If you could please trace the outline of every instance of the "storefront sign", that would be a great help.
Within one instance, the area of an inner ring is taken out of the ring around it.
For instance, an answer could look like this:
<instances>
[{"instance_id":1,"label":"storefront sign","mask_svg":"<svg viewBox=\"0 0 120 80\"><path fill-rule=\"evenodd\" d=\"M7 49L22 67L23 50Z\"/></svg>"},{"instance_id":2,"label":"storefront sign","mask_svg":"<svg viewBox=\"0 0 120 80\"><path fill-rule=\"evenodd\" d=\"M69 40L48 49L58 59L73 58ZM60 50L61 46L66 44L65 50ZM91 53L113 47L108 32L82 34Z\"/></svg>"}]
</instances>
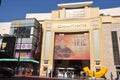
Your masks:
<instances>
[{"instance_id":1,"label":"storefront sign","mask_svg":"<svg viewBox=\"0 0 120 80\"><path fill-rule=\"evenodd\" d=\"M32 49L32 44L16 44L16 49Z\"/></svg>"},{"instance_id":2,"label":"storefront sign","mask_svg":"<svg viewBox=\"0 0 120 80\"><path fill-rule=\"evenodd\" d=\"M78 28L85 28L83 29L89 28L89 27L87 23L74 23L72 24L52 24L53 28L75 28L73 29Z\"/></svg>"},{"instance_id":3,"label":"storefront sign","mask_svg":"<svg viewBox=\"0 0 120 80\"><path fill-rule=\"evenodd\" d=\"M18 57L20 53L20 58L32 58L32 53L28 52L15 52L15 55L14 53L15 58L19 58Z\"/></svg>"},{"instance_id":4,"label":"storefront sign","mask_svg":"<svg viewBox=\"0 0 120 80\"><path fill-rule=\"evenodd\" d=\"M12 21L11 27L24 27L35 26L35 19L24 19L22 20L16 20Z\"/></svg>"},{"instance_id":5,"label":"storefront sign","mask_svg":"<svg viewBox=\"0 0 120 80\"><path fill-rule=\"evenodd\" d=\"M2 45L2 39L0 39L0 49Z\"/></svg>"}]
</instances>

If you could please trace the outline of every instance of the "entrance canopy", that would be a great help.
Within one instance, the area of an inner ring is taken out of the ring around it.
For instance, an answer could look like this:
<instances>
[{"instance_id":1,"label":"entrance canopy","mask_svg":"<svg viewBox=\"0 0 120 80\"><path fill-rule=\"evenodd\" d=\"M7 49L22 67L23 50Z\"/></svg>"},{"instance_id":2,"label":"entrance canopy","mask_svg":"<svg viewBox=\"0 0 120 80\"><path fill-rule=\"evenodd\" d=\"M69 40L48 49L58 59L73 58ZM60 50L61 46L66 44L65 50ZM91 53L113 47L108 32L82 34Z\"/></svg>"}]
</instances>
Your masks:
<instances>
[{"instance_id":1,"label":"entrance canopy","mask_svg":"<svg viewBox=\"0 0 120 80\"><path fill-rule=\"evenodd\" d=\"M38 65L39 61L31 59L20 59L20 62L30 62L37 63ZM6 62L13 61L18 61L18 59L14 59L13 57L13 59L7 58L4 58L0 59L0 61L8 61Z\"/></svg>"},{"instance_id":2,"label":"entrance canopy","mask_svg":"<svg viewBox=\"0 0 120 80\"><path fill-rule=\"evenodd\" d=\"M68 68L58 67L57 70L75 70L75 68L69 68L71 67Z\"/></svg>"}]
</instances>

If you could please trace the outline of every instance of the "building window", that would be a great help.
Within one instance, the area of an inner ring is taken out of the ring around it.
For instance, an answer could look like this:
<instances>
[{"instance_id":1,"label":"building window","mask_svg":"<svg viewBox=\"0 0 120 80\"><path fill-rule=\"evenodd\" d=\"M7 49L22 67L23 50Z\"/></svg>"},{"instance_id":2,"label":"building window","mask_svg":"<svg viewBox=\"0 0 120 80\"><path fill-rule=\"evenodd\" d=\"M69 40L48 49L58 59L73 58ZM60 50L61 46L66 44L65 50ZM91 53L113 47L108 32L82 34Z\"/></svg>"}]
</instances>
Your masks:
<instances>
[{"instance_id":1,"label":"building window","mask_svg":"<svg viewBox=\"0 0 120 80\"><path fill-rule=\"evenodd\" d=\"M46 26L46 28L51 28L51 24L49 22Z\"/></svg>"},{"instance_id":2,"label":"building window","mask_svg":"<svg viewBox=\"0 0 120 80\"><path fill-rule=\"evenodd\" d=\"M94 30L94 48L95 58L98 59L100 58L100 47L99 34L99 30Z\"/></svg>"},{"instance_id":3,"label":"building window","mask_svg":"<svg viewBox=\"0 0 120 80\"><path fill-rule=\"evenodd\" d=\"M17 27L19 28L14 28L14 34L18 37L27 38L31 37L30 36L31 27Z\"/></svg>"},{"instance_id":4,"label":"building window","mask_svg":"<svg viewBox=\"0 0 120 80\"><path fill-rule=\"evenodd\" d=\"M99 25L99 24L98 20L96 20L92 22L92 25L95 27Z\"/></svg>"},{"instance_id":5,"label":"building window","mask_svg":"<svg viewBox=\"0 0 120 80\"><path fill-rule=\"evenodd\" d=\"M76 18L85 17L85 10L83 9L66 9L65 14L66 12L66 16L64 17L69 18Z\"/></svg>"},{"instance_id":6,"label":"building window","mask_svg":"<svg viewBox=\"0 0 120 80\"><path fill-rule=\"evenodd\" d=\"M119 51L118 40L117 35L117 31L112 31L111 34L112 41L113 51L114 63L115 65L119 65L120 63Z\"/></svg>"},{"instance_id":7,"label":"building window","mask_svg":"<svg viewBox=\"0 0 120 80\"><path fill-rule=\"evenodd\" d=\"M47 60L49 59L50 47L50 36L51 32L50 31L46 31L46 35L45 48L44 59Z\"/></svg>"}]
</instances>

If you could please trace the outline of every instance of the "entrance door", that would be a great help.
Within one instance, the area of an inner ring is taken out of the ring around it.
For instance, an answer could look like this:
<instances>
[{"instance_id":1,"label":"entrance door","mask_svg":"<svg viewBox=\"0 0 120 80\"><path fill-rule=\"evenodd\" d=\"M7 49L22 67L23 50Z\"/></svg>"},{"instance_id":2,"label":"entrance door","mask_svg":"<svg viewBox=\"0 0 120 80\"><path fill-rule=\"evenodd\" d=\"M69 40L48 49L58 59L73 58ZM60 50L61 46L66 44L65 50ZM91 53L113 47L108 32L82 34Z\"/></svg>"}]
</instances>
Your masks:
<instances>
[{"instance_id":1,"label":"entrance door","mask_svg":"<svg viewBox=\"0 0 120 80\"><path fill-rule=\"evenodd\" d=\"M65 68L67 71L67 68L73 68L74 70L74 72L75 76L79 76L81 71L83 71L83 67L87 66L90 67L90 60L55 60L54 63L54 70L58 69L59 68Z\"/></svg>"},{"instance_id":2,"label":"entrance door","mask_svg":"<svg viewBox=\"0 0 120 80\"><path fill-rule=\"evenodd\" d=\"M84 69L82 68L86 66L90 67L90 47L89 32L87 31L83 31L85 32L71 32L73 33L57 32L55 33L54 48L54 69L57 69L59 67L65 68L74 69L74 73L75 75L79 75L81 70Z\"/></svg>"}]
</instances>

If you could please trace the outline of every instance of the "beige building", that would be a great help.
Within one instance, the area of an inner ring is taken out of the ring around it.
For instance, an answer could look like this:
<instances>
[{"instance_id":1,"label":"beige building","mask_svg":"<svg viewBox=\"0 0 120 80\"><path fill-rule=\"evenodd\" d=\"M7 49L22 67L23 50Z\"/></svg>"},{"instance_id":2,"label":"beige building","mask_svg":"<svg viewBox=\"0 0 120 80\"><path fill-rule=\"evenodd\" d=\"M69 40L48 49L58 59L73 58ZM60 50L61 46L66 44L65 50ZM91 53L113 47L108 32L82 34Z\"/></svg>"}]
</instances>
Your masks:
<instances>
[{"instance_id":1,"label":"beige building","mask_svg":"<svg viewBox=\"0 0 120 80\"><path fill-rule=\"evenodd\" d=\"M103 48L104 54L104 64L108 69L107 76L109 77L110 76L110 72L112 72L116 78L118 72L119 74L120 71L120 52L119 54L120 46L120 41L119 43L120 39L120 34L119 36L120 32L120 23L112 23L110 24L102 24L103 29L102 27L103 40L104 50Z\"/></svg>"},{"instance_id":2,"label":"beige building","mask_svg":"<svg viewBox=\"0 0 120 80\"><path fill-rule=\"evenodd\" d=\"M113 74L116 78L116 70L114 62L112 47L112 44L111 44L111 48L106 50L107 46L106 48L107 44L108 46L110 45L104 41L108 41L109 40L105 38L108 37L111 37L109 33L106 37L107 33L108 32L106 32L108 24L111 25L111 23L119 23L119 17L117 13L117 18L116 15L108 16L107 12L104 12L107 10L99 10L99 8L98 7L94 8L92 6L93 2L89 1L91 2L82 2L63 4L58 4L58 10L53 10L51 13L45 14L46 16L41 16L42 14L28 14L27 13L26 18L30 18L34 17L38 19L43 25L43 37L42 52L40 68L40 75L46 75L46 69L54 69L54 70L59 68L66 68L70 67L75 68L79 71L84 67L86 66L90 67L91 70L95 71L100 68L102 67L106 67L108 68L108 72L106 73L106 77L109 78L110 78L110 72L113 72ZM71 54L71 55L74 54L80 57L77 57L79 58L72 56L72 57L66 54L67 52ZM111 49L109 56L111 51L111 57L108 57L107 54L109 53L106 51ZM63 40L62 39L60 43L60 40L57 38L61 38L62 36ZM78 72L76 70L75 72L76 76ZM104 14L104 16L100 16L100 14ZM88 38L85 37L85 35L86 33ZM64 50L68 48L68 50L69 51L65 52L67 50ZM66 55L69 57L64 57ZM115 12L116 12L119 8L116 11L114 8ZM47 16L49 16L47 19L46 15ZM70 41L65 41L65 40L69 40ZM110 40L110 43L112 43L112 42ZM111 10L106 9L109 11ZM59 40L58 42L57 39Z\"/></svg>"},{"instance_id":3,"label":"beige building","mask_svg":"<svg viewBox=\"0 0 120 80\"><path fill-rule=\"evenodd\" d=\"M93 2L91 1L89 2L82 2L72 3L62 4L58 4L58 10L54 10L50 13L46 14L42 13L38 14L28 14L27 13L26 18L31 18L33 17L39 20L43 27L43 37L42 52L40 68L40 75L46 75L46 70L49 69L53 69L55 70L59 68L66 68L70 67L75 69L75 73L77 76L77 71L81 71L83 67L87 66L93 71L95 71L104 67L108 68L108 72L104 75L108 78L110 78L110 72L112 72L114 76L114 78L117 77L117 72L119 72L120 70L119 71L120 65L119 67L120 62L119 43L119 35L120 29L119 31L120 21L120 8L103 9L101 10L100 11L98 7L92 7ZM119 46L114 45L117 39L117 45ZM44 14L46 16L40 16ZM46 15L47 16L49 16L47 19ZM113 49L116 48L117 46L117 49ZM118 36L116 37L113 36Z\"/></svg>"},{"instance_id":4,"label":"beige building","mask_svg":"<svg viewBox=\"0 0 120 80\"><path fill-rule=\"evenodd\" d=\"M0 25L0 33L1 35L5 34L9 34L10 32L11 22L1 22Z\"/></svg>"}]
</instances>

